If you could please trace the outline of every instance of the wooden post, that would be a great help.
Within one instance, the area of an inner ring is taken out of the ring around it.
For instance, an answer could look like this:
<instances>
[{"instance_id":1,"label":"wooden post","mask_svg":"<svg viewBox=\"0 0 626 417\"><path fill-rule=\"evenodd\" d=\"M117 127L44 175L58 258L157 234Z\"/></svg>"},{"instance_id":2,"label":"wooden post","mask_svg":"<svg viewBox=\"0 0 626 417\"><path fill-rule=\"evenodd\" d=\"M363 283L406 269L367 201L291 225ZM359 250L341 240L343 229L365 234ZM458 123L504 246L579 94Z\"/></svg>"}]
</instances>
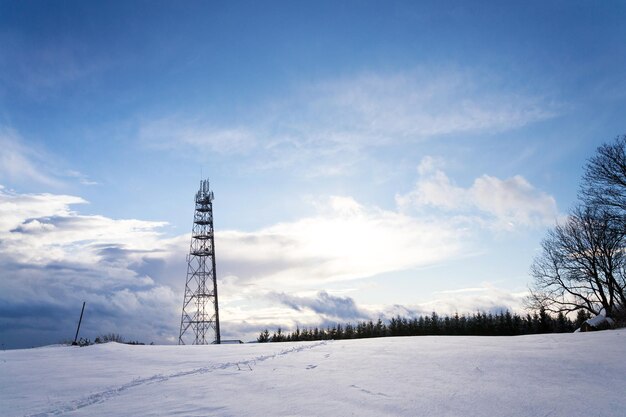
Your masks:
<instances>
[{"instance_id":1,"label":"wooden post","mask_svg":"<svg viewBox=\"0 0 626 417\"><path fill-rule=\"evenodd\" d=\"M77 345L77 340L81 323L82 322L83 314L86 302L83 302L83 306L82 307L79 321L73 344L73 345Z\"/></svg>"}]
</instances>

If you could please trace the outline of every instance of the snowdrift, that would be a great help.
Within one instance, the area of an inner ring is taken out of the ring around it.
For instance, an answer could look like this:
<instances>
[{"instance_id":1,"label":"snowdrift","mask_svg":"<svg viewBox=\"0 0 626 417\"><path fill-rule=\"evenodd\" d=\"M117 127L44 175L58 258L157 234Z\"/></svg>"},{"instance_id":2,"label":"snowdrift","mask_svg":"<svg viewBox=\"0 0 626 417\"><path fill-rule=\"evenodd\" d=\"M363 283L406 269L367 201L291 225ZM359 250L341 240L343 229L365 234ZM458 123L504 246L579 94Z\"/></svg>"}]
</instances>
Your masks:
<instances>
[{"instance_id":1,"label":"snowdrift","mask_svg":"<svg viewBox=\"0 0 626 417\"><path fill-rule=\"evenodd\" d=\"M363 416L568 416L626 416L626 329L589 333L536 335L512 337L413 337L315 342L213 346L131 346L112 343L81 348L60 346L0 352L0 416L38 416L61 415L84 416Z\"/></svg>"}]
</instances>

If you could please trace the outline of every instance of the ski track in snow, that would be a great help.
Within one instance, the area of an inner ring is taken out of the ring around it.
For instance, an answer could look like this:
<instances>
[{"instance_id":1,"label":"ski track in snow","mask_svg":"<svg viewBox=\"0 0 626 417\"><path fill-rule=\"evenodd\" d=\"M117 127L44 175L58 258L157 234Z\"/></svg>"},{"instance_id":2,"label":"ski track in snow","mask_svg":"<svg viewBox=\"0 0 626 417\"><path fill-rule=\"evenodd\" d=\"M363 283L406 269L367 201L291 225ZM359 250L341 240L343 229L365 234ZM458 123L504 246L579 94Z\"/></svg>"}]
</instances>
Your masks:
<instances>
[{"instance_id":1,"label":"ski track in snow","mask_svg":"<svg viewBox=\"0 0 626 417\"><path fill-rule=\"evenodd\" d=\"M283 350L277 353L268 355L262 355L246 360L234 362L218 363L210 366L198 368L192 370L173 373L168 375L157 374L149 377L135 379L128 383L99 392L91 394L86 397L71 401L44 412L24 415L26 417L37 417L56 416L84 408L97 403L102 403L131 389L139 386L163 382L173 379L193 375L197 375L230 368L235 367L239 370L253 370L251 365L271 359L290 354L299 352L328 344L326 341L316 343ZM244 369L240 368L244 365Z\"/></svg>"}]
</instances>

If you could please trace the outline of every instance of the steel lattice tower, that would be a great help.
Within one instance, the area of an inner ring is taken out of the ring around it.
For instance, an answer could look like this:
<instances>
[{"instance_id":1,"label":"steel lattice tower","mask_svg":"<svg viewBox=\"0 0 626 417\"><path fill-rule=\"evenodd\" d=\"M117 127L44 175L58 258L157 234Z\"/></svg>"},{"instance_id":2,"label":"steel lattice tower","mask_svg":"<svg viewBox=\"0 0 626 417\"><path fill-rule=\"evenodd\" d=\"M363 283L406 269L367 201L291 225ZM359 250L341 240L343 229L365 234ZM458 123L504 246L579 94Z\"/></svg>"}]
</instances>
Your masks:
<instances>
[{"instance_id":1,"label":"steel lattice tower","mask_svg":"<svg viewBox=\"0 0 626 417\"><path fill-rule=\"evenodd\" d=\"M212 203L214 196L207 179L200 182L200 188L195 197L195 208L194 217L189 255L187 257L188 266L179 338L179 344L186 344L185 339L192 344L220 343L220 332L218 306L218 299L215 262ZM212 330L214 334L214 340L207 340L207 335ZM194 334L193 340L189 334L189 328Z\"/></svg>"}]
</instances>

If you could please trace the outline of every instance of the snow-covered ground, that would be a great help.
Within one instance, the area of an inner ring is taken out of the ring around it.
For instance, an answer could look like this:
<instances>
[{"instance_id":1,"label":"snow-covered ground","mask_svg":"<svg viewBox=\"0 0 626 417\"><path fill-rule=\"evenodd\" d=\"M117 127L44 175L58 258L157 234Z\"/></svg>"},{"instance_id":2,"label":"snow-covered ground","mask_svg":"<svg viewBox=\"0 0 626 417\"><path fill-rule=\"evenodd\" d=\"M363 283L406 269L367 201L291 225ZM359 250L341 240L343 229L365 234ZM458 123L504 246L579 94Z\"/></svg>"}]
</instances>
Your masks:
<instances>
[{"instance_id":1,"label":"snow-covered ground","mask_svg":"<svg viewBox=\"0 0 626 417\"><path fill-rule=\"evenodd\" d=\"M514 337L417 337L318 342L208 346L131 346L112 343L82 348L58 346L0 352L0 416L42 415L127 416L501 416L626 416L626 329L591 333L537 335Z\"/></svg>"}]
</instances>

